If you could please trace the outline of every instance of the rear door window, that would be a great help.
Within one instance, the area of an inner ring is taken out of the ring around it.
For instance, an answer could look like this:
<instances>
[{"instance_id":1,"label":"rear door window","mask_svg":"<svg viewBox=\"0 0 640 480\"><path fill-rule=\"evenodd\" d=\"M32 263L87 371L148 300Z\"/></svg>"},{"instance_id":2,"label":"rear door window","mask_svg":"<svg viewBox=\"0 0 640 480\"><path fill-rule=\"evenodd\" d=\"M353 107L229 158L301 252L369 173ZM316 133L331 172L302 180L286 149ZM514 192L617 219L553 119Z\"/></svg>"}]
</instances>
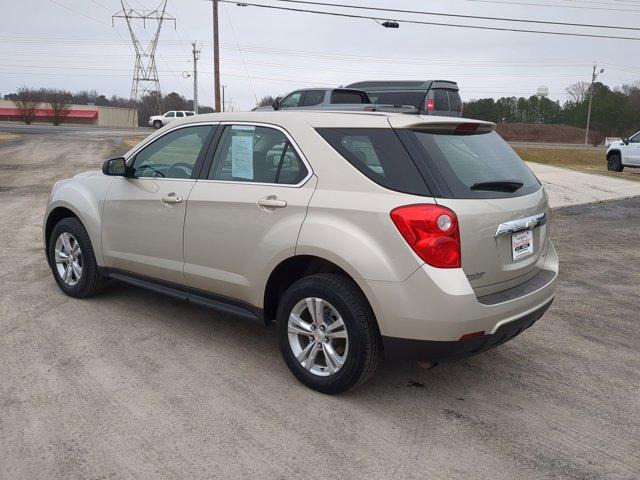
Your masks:
<instances>
[{"instance_id":1,"label":"rear door window","mask_svg":"<svg viewBox=\"0 0 640 480\"><path fill-rule=\"evenodd\" d=\"M305 95L301 105L304 106L313 106L318 105L323 103L325 96L325 90L310 90L305 93Z\"/></svg>"},{"instance_id":2,"label":"rear door window","mask_svg":"<svg viewBox=\"0 0 640 480\"><path fill-rule=\"evenodd\" d=\"M214 155L212 166L207 179L216 180L255 183L271 183L294 185L298 184L306 177L308 172L304 164L284 133L279 130L267 127L247 125L226 126L220 139Z\"/></svg>"},{"instance_id":3,"label":"rear door window","mask_svg":"<svg viewBox=\"0 0 640 480\"><path fill-rule=\"evenodd\" d=\"M538 191L541 186L534 174L508 144L495 132L464 135L410 131L409 135L421 146L424 160L433 163L455 198L500 198L522 196Z\"/></svg>"},{"instance_id":4,"label":"rear door window","mask_svg":"<svg viewBox=\"0 0 640 480\"><path fill-rule=\"evenodd\" d=\"M419 195L431 195L416 166L393 129L324 128L319 128L318 132L336 151L357 169L371 180L384 187L392 190Z\"/></svg>"}]
</instances>

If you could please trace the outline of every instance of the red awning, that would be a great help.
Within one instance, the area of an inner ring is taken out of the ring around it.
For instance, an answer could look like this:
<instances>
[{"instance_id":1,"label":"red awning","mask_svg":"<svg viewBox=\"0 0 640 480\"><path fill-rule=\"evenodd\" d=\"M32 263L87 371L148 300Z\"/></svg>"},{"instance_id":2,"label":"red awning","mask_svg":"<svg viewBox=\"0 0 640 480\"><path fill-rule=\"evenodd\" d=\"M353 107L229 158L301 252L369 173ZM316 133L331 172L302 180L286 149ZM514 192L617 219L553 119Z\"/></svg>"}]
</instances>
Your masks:
<instances>
[{"instance_id":1,"label":"red awning","mask_svg":"<svg viewBox=\"0 0 640 480\"><path fill-rule=\"evenodd\" d=\"M98 110L82 110L76 109L69 112L68 118L78 118L93 119L98 117ZM15 108L0 108L0 116L20 117L19 109ZM36 118L48 118L52 116L51 109L39 109L36 114Z\"/></svg>"}]
</instances>

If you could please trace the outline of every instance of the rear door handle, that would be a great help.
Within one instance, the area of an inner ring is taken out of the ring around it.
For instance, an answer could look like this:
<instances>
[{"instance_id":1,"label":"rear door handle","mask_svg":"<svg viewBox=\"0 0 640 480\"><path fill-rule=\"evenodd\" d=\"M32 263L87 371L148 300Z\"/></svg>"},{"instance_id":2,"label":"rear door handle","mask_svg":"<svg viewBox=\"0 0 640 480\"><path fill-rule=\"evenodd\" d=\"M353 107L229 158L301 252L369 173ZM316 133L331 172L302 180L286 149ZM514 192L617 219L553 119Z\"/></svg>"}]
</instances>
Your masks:
<instances>
[{"instance_id":1,"label":"rear door handle","mask_svg":"<svg viewBox=\"0 0 640 480\"><path fill-rule=\"evenodd\" d=\"M162 197L161 198L161 202L164 204L177 204L182 202L183 198L179 196L176 195L175 192L172 192Z\"/></svg>"},{"instance_id":2,"label":"rear door handle","mask_svg":"<svg viewBox=\"0 0 640 480\"><path fill-rule=\"evenodd\" d=\"M259 200L258 199L257 205L262 209L266 211L272 211L278 208L283 208L287 206L287 202L283 200L278 199L277 195L270 195Z\"/></svg>"}]
</instances>

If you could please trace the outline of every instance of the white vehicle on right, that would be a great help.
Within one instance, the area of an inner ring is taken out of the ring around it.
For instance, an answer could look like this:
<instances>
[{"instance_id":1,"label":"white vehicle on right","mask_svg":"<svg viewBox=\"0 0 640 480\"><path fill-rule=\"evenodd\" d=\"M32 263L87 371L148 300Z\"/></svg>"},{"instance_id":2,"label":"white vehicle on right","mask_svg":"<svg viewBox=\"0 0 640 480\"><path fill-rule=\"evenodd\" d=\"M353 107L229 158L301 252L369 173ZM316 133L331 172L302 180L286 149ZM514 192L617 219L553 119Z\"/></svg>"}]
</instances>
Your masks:
<instances>
[{"instance_id":1,"label":"white vehicle on right","mask_svg":"<svg viewBox=\"0 0 640 480\"><path fill-rule=\"evenodd\" d=\"M630 137L630 138L612 142L608 149L606 154L607 162L607 168L609 171L622 172L625 167L634 168L640 168L640 132L637 133Z\"/></svg>"}]
</instances>

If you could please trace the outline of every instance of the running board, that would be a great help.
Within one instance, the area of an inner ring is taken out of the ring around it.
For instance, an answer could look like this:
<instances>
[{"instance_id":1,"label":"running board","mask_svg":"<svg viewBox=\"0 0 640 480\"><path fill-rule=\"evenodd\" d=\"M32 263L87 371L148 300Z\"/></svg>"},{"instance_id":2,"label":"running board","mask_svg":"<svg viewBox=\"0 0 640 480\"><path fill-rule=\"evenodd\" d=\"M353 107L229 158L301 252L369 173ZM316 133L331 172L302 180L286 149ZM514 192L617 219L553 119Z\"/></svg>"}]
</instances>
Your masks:
<instances>
[{"instance_id":1,"label":"running board","mask_svg":"<svg viewBox=\"0 0 640 480\"><path fill-rule=\"evenodd\" d=\"M106 269L106 275L110 278L165 295L176 299L185 301L209 308L219 312L255 321L263 321L263 317L262 310L258 308L240 301L183 286L160 281L146 277L144 277L113 269Z\"/></svg>"}]
</instances>

